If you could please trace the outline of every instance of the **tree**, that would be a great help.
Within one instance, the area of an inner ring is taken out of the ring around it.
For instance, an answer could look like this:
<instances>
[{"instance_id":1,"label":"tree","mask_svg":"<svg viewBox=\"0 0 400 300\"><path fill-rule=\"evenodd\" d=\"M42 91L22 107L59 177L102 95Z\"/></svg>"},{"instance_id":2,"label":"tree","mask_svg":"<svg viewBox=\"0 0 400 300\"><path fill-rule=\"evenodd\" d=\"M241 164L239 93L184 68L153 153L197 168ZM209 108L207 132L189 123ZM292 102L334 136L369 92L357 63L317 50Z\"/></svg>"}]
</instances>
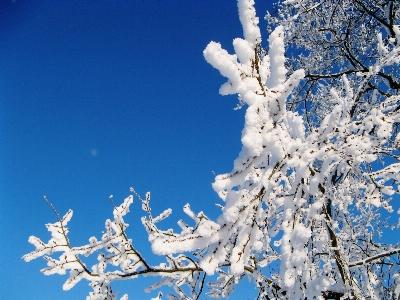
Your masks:
<instances>
[{"instance_id":1,"label":"tree","mask_svg":"<svg viewBox=\"0 0 400 300\"><path fill-rule=\"evenodd\" d=\"M219 89L222 95L239 94L239 107L247 107L242 135L242 149L230 173L216 176L212 186L223 201L219 218L213 221L202 212L196 214L186 205L183 211L193 220L191 225L179 220L180 233L162 229L156 224L171 215L171 208L156 217L151 213L149 192L143 200L135 191L118 206L112 200L114 219L106 221L106 230L100 239L92 237L87 245L76 247L70 245L67 225L72 216L71 209L62 218L47 200L59 220L46 226L53 237L46 243L33 236L28 239L37 249L22 257L27 261L40 257L48 260L48 267L41 271L46 275L71 273L63 288L69 289L82 279L89 280L93 290L86 299L117 299L110 286L113 281L134 278L146 274L161 276L160 281L148 289L153 290L165 285L173 286L175 293L166 296L171 299L197 299L205 292L207 279L216 273L218 279L208 283L208 296L215 298L229 297L242 277L249 276L259 292L259 299L398 299L400 292L399 244L380 243L379 237L400 227L400 222L382 216L392 214L396 209L393 197L400 192L400 165L398 124L400 120L398 65L400 61L399 3L394 1L333 0L319 1L286 1L280 4L276 16L267 15L270 27L267 50L263 46L253 1L238 0L239 15L245 38L232 41L236 55L231 55L217 43L211 42L204 51L205 60L229 80ZM133 201L133 194L139 199L147 216L142 218L154 254L165 256L166 262L152 267L137 250L124 231L128 225L123 221ZM83 257L98 253L98 262L90 268L85 265ZM285 43L293 58L285 59ZM52 255L61 252L57 259Z\"/></svg>"}]
</instances>

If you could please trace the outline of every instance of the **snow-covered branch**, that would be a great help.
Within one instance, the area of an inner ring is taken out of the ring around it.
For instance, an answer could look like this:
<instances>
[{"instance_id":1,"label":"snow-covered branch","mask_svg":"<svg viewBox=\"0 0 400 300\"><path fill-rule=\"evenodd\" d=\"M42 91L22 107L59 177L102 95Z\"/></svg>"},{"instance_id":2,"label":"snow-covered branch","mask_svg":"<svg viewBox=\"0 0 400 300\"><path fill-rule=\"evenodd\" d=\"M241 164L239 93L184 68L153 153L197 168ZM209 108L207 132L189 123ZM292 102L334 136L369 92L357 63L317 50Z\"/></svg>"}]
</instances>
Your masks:
<instances>
[{"instance_id":1,"label":"snow-covered branch","mask_svg":"<svg viewBox=\"0 0 400 300\"><path fill-rule=\"evenodd\" d=\"M368 264L372 262L381 258L386 258L396 254L400 254L400 249L395 249L373 256L371 256L366 259L359 261L351 263L349 263L349 268L350 268L363 265Z\"/></svg>"},{"instance_id":2,"label":"snow-covered branch","mask_svg":"<svg viewBox=\"0 0 400 300\"><path fill-rule=\"evenodd\" d=\"M271 27L266 50L263 46L253 1L238 0L239 19L243 27L244 37L233 40L234 54L229 54L218 42L211 42L204 51L204 58L228 80L220 88L220 95L238 94L241 106L246 107L241 150L230 172L216 176L212 186L223 202L220 216L213 221L202 212L193 212L188 203L183 209L191 224L179 220L180 232L162 229L162 221L172 214L169 208L156 217L151 213L149 192L144 199L131 190L139 198L146 215L141 220L148 234L153 253L165 256L165 263L152 267L135 248L124 232L128 226L124 219L134 198L130 196L119 206L114 206L114 220L106 220L106 231L100 239L90 238L88 245L73 248L69 245L67 224L73 215L71 210L56 223L47 225L52 237L47 244L35 237L28 239L37 249L23 257L27 261L43 256L48 262L48 268L41 270L46 274L71 272L63 289L69 289L82 279L87 279L95 291L87 299L116 299L110 287L111 282L146 274L162 277L149 291L167 285L172 286L176 295L167 295L171 299L197 299L205 289L207 277L217 273L217 280L208 283L208 296L215 298L227 298L242 278L248 276L259 291L259 299L323 299L329 297L359 299L394 299L400 295L399 246L382 243L378 239L388 230L398 230L400 222L381 219L381 214L393 215L394 210L399 213L400 174L399 151L400 98L398 90L400 54L399 4L392 1L342 1L330 0L322 2L297 0L281 2L279 17L268 16ZM98 263L88 269L80 257L98 253ZM285 50L291 43L299 47L290 60L286 57ZM58 260L50 257L56 252L62 252ZM108 265L120 268L108 271Z\"/></svg>"}]
</instances>

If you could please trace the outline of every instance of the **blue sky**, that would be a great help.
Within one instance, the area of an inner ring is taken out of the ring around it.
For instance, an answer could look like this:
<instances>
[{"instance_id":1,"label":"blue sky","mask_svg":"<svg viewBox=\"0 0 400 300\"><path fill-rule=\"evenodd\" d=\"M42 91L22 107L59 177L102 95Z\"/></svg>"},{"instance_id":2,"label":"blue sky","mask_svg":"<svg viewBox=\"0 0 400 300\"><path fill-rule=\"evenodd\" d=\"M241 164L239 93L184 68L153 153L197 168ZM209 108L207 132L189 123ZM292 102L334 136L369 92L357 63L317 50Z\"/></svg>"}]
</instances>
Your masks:
<instances>
[{"instance_id":1,"label":"blue sky","mask_svg":"<svg viewBox=\"0 0 400 300\"><path fill-rule=\"evenodd\" d=\"M55 215L43 200L45 194L61 215L71 208L75 214L69 225L71 245L83 245L92 236L100 237L106 219L112 217L112 207L108 199L111 193L118 204L128 195L131 185L143 196L147 190L152 192L152 206L155 214L171 206L173 214L164 226L173 226L182 215L182 206L189 202L193 210L216 216L218 211L214 204L220 201L210 187L214 174L229 172L241 147L240 140L244 111L234 111L237 97L223 97L218 94L219 86L226 80L205 61L201 52L211 40L219 42L232 53L232 39L243 36L235 1L178 1L112 0L108 1L46 0L37 1L19 0L2 0L0 4L0 183L0 279L3 295L10 299L84 299L90 290L86 282L82 282L69 292L62 291L62 285L68 276L44 276L38 271L47 264L41 258L26 264L20 257L34 249L27 241L31 234L48 241L49 235L43 224L56 221ZM153 260L140 217L144 215L137 198L126 221L131 225L127 233L143 255ZM156 279L126 281L114 287L122 293L149 298L156 294L141 296L144 288ZM235 299L253 298L255 291L246 288L235 295ZM262 18L271 3L261 3L257 13ZM265 26L261 25L262 32L266 33Z\"/></svg>"}]
</instances>

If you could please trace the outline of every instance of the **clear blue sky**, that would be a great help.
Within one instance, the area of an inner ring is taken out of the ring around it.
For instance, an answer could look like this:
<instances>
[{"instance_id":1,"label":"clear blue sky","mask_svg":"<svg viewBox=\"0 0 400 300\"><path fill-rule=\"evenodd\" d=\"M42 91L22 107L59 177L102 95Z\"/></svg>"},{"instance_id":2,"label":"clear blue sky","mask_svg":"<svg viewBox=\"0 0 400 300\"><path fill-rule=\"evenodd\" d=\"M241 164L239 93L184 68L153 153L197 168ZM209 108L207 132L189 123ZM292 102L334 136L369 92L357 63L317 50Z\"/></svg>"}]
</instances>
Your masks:
<instances>
[{"instance_id":1,"label":"clear blue sky","mask_svg":"<svg viewBox=\"0 0 400 300\"><path fill-rule=\"evenodd\" d=\"M165 227L173 226L182 215L182 206L189 202L195 212L202 210L210 216L217 216L218 210L214 204L220 201L211 188L212 172L221 173L229 172L241 147L240 140L244 111L234 111L236 97L223 97L218 94L219 86L225 81L218 72L205 62L202 51L211 40L218 41L232 53L232 39L243 36L235 1L174 1L124 0L97 1L25 0L1 0L0 5L0 262L0 285L4 299L84 299L90 290L86 282L82 282L69 292L62 291L62 285L68 276L44 276L38 271L47 265L41 258L26 264L20 257L35 248L26 241L31 234L48 241L49 235L43 224L56 221L55 215L43 200L45 194L61 215L71 208L75 214L70 224L70 239L73 246L83 245L93 235L99 238L106 219L113 216L108 198L111 193L118 204L128 195L131 185L143 196L147 190L152 192L152 206L155 214L169 207L173 208L172 222L165 222ZM131 225L127 233L144 256L152 259L144 229L139 220L144 213L136 200L126 220ZM139 299L144 288L156 279L135 280L116 285L115 289ZM255 292L252 288L235 295L233 299L252 299ZM270 4L260 0L262 6L257 8L261 20ZM262 32L266 33L265 26L261 25Z\"/></svg>"}]
</instances>

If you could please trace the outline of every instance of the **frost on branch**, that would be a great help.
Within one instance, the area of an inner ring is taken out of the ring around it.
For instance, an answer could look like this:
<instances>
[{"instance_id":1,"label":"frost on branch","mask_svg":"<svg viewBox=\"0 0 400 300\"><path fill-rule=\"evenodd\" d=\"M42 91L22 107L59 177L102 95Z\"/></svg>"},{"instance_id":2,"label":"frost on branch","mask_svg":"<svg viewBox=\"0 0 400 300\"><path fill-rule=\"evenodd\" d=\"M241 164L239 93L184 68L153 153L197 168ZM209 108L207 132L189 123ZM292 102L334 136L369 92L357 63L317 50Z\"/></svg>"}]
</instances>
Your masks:
<instances>
[{"instance_id":1,"label":"frost on branch","mask_svg":"<svg viewBox=\"0 0 400 300\"><path fill-rule=\"evenodd\" d=\"M114 208L114 221L106 220L106 231L99 242L94 236L89 239L89 244L79 247L72 247L67 236L68 231L67 224L73 215L71 210L61 219L49 201L45 198L56 214L59 221L53 224L47 224L46 226L51 233L52 237L48 243L42 242L39 238L32 236L28 240L37 248L30 253L23 256L24 261L28 261L43 256L48 262L48 267L41 270L45 275L60 274L65 274L69 269L69 277L63 286L63 290L68 290L75 286L80 280L85 279L89 281L94 290L87 299L116 299L116 294L113 293L109 284L114 278L118 278L127 272L133 273L143 266L142 260L139 254L135 251L131 245L131 241L126 238L124 230L129 226L124 222L123 218L129 211L129 207L133 201L133 197L129 196L120 206ZM98 264L93 265L90 271L83 262L81 256L86 257L94 253L98 253ZM123 272L105 272L106 264L111 264L115 266L119 266ZM58 259L53 258L49 256L57 252L62 252ZM104 252L99 251L103 248ZM120 299L127 299L127 297Z\"/></svg>"},{"instance_id":2,"label":"frost on branch","mask_svg":"<svg viewBox=\"0 0 400 300\"><path fill-rule=\"evenodd\" d=\"M89 280L94 290L87 299L115 299L116 295L111 288L112 281L133 278L143 275L159 276L160 280L146 290L151 292L168 284L175 292L166 296L170 299L198 299L206 289L206 279L214 273L216 280L208 283L208 295L213 298L228 298L242 279L248 276L258 290L260 299L398 299L400 292L399 266L400 244L383 243L380 238L390 230L398 230L400 222L382 218L381 214L390 215L399 211L400 158L399 147L400 100L397 73L400 57L399 4L392 2L379 4L387 10L385 14L371 8L372 2L344 0L340 10L333 1L285 1L280 8L280 16L287 17L271 31L268 40L268 51L263 48L253 1L238 0L239 18L243 27L244 39L238 38L233 41L235 54L229 54L219 43L211 42L204 51L204 58L228 80L220 89L221 95L238 94L242 106L246 107L241 149L231 172L217 176L212 186L223 202L220 216L213 221L202 212L193 212L188 204L182 209L188 218L178 221L180 232L159 227L160 222L172 214L169 208L157 216L152 216L149 192L143 200L133 189L147 215L142 220L154 253L165 256L165 263L151 267L126 236L124 218L134 200L131 195L119 206L114 206L114 219L106 221L106 231L98 241L94 236L82 248L69 245L67 223L72 215L72 210L56 223L47 225L53 237L47 244L32 236L29 240L37 249L23 257L26 261L43 256L50 266L42 271L46 274L71 272L64 289L70 288L83 278ZM306 51L289 60L285 56L285 35ZM98 255L98 263L88 269L82 261L82 256ZM352 14L357 14L360 21L367 16L370 23L354 26ZM369 43L361 42L358 49L353 37L368 35ZM50 257L59 251L62 255L57 259ZM317 48L322 42L330 47ZM331 16L329 21L320 16ZM161 291L155 299L161 299ZM319 63L322 71L315 65Z\"/></svg>"}]
</instances>

